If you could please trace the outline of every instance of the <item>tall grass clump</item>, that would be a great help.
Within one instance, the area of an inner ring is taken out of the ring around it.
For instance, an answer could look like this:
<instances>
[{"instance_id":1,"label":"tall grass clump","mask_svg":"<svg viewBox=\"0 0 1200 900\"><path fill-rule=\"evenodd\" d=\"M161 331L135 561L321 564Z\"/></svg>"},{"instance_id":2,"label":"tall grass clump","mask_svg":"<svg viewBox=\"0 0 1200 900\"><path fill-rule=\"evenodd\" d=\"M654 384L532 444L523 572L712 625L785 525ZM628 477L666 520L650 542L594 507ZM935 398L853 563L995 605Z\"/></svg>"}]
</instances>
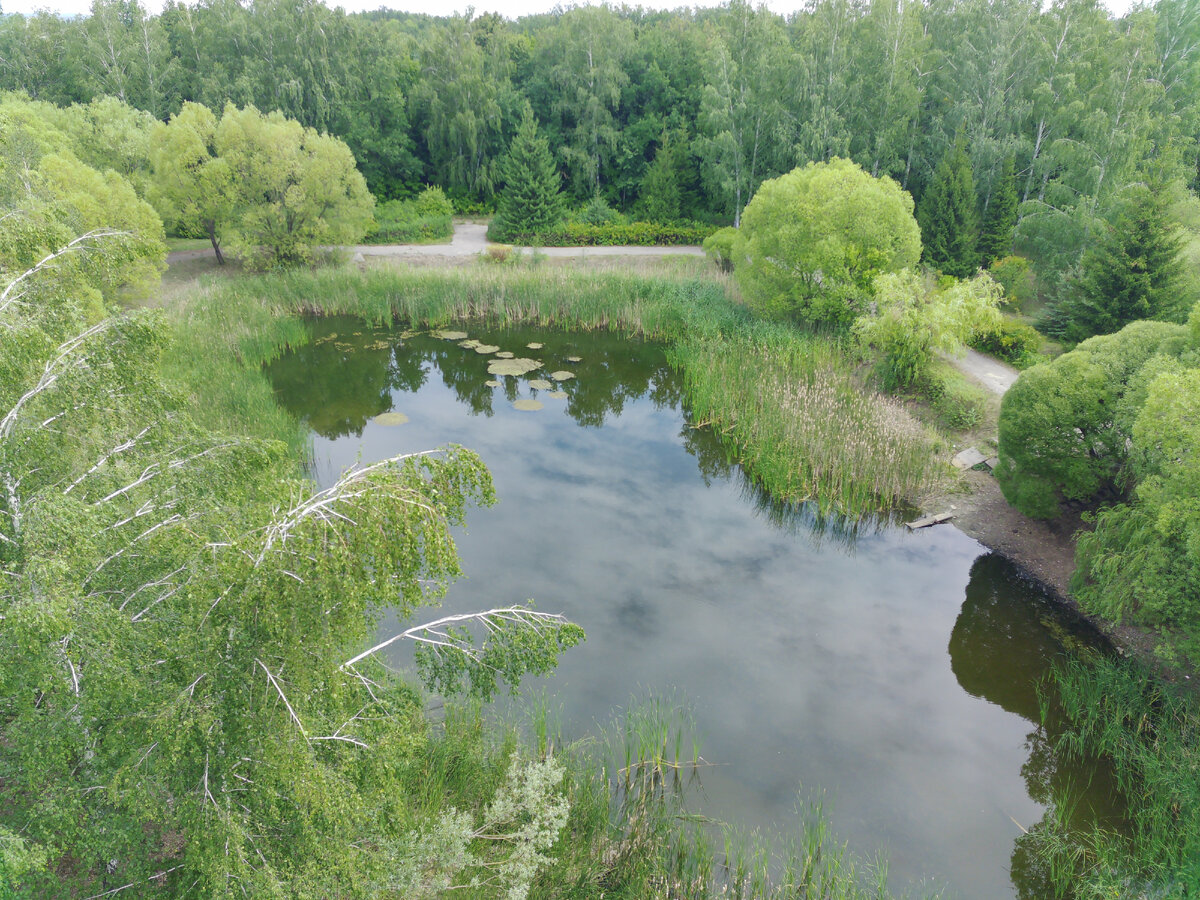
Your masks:
<instances>
[{"instance_id":1,"label":"tall grass clump","mask_svg":"<svg viewBox=\"0 0 1200 900\"><path fill-rule=\"evenodd\" d=\"M929 436L897 401L864 389L852 374L849 360L832 341L779 328L760 327L724 340L702 338L683 341L670 348L667 358L684 372L685 393L694 419L718 429L750 473L775 497L787 501L814 501L822 511L850 514L897 505L919 493L930 477L934 446Z\"/></svg>"},{"instance_id":2,"label":"tall grass clump","mask_svg":"<svg viewBox=\"0 0 1200 900\"><path fill-rule=\"evenodd\" d=\"M724 286L712 280L639 276L619 272L481 267L455 270L413 269L296 271L237 279L209 289L208 306L232 348L250 362L269 358L272 342L300 340L290 325L276 321L304 314L350 314L377 323L400 321L411 327L439 327L467 321L492 326L527 324L574 330L604 329L667 343L671 362L683 372L687 399L695 419L720 430L751 477L782 502L812 500L824 511L853 516L895 506L920 494L933 474L933 442L899 404L863 387L853 373L854 361L829 338L753 321L745 309L730 299Z\"/></svg>"},{"instance_id":3,"label":"tall grass clump","mask_svg":"<svg viewBox=\"0 0 1200 900\"><path fill-rule=\"evenodd\" d=\"M1200 701L1161 680L1134 662L1107 659L1089 662L1074 661L1059 668L1054 675L1070 728L1060 739L1058 752L1104 754L1111 758L1120 787L1128 798L1132 826L1129 835L1099 829L1080 837L1052 819L1048 828L1031 833L1060 896L1086 900L1117 897L1183 898L1200 896ZM1071 797L1056 798L1056 807L1069 808Z\"/></svg>"},{"instance_id":4,"label":"tall grass clump","mask_svg":"<svg viewBox=\"0 0 1200 900\"><path fill-rule=\"evenodd\" d=\"M688 805L701 788L704 769L687 709L672 698L651 696L637 699L596 738L571 743L557 733L537 733L536 745L518 738L514 729L484 722L478 707L452 709L443 725L434 728L406 773L404 805L418 825L448 807L478 810L485 806L513 759L536 760L558 747L554 757L566 769L561 791L570 804L564 831L549 852L550 859L531 884L528 896L534 900L604 897L623 900L662 898L769 900L810 897L832 900L887 900L886 865L857 858L835 839L820 803L809 804L802 814L800 834L786 845L773 845L760 834L742 831L689 812ZM489 900L496 894L461 883L453 888L455 896Z\"/></svg>"}]
</instances>

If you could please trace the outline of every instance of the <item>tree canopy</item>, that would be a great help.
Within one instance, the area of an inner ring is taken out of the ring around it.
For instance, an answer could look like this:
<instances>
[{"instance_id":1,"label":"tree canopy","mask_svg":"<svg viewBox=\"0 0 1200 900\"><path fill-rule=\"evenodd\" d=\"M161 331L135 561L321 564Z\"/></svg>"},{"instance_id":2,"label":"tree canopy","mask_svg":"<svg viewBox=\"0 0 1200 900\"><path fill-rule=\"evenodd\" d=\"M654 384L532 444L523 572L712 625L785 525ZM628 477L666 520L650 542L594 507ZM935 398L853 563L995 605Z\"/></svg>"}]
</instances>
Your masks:
<instances>
[{"instance_id":1,"label":"tree canopy","mask_svg":"<svg viewBox=\"0 0 1200 900\"><path fill-rule=\"evenodd\" d=\"M746 208L733 251L735 275L749 305L760 314L773 318L847 324L864 311L871 283L877 274L898 271L916 264L921 245L911 197L889 178L874 178L848 159L835 159L828 163L812 163L763 184Z\"/></svg>"}]
</instances>

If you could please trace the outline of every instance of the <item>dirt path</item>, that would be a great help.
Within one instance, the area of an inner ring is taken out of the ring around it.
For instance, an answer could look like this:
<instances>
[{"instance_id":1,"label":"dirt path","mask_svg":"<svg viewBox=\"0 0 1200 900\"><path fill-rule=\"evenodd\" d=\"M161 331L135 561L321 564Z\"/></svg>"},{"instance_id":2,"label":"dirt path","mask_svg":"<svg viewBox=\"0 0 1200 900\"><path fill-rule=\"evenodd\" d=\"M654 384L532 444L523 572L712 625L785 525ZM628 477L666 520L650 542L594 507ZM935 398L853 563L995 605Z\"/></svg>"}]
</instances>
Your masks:
<instances>
[{"instance_id":1,"label":"dirt path","mask_svg":"<svg viewBox=\"0 0 1200 900\"><path fill-rule=\"evenodd\" d=\"M985 388L1000 397L1014 384L1019 374L1018 370L994 358L972 349L968 348L964 356L948 357L948 361L965 374L972 378Z\"/></svg>"}]
</instances>

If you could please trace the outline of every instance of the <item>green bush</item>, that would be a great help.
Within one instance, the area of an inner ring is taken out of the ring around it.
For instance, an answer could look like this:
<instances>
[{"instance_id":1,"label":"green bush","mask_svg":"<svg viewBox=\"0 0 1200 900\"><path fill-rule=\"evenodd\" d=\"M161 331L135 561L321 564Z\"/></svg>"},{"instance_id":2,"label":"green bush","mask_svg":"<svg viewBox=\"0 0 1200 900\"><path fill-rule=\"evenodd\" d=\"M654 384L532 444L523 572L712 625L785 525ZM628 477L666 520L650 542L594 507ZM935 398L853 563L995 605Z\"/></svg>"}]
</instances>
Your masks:
<instances>
[{"instance_id":1,"label":"green bush","mask_svg":"<svg viewBox=\"0 0 1200 900\"><path fill-rule=\"evenodd\" d=\"M1036 280L1029 261L1022 257L1010 255L994 261L988 269L989 273L1004 289L1006 300L1014 309L1020 310L1037 297Z\"/></svg>"},{"instance_id":2,"label":"green bush","mask_svg":"<svg viewBox=\"0 0 1200 900\"><path fill-rule=\"evenodd\" d=\"M453 233L453 206L440 187L430 186L415 198L408 200L392 200L376 205L375 220L365 240L373 244L400 243L428 243L449 239Z\"/></svg>"},{"instance_id":3,"label":"green bush","mask_svg":"<svg viewBox=\"0 0 1200 900\"><path fill-rule=\"evenodd\" d=\"M976 427L983 421L987 408L988 398L984 390L969 381L950 366L940 362L931 366L921 385L921 392L928 399L937 418L946 427L956 430L965 430Z\"/></svg>"},{"instance_id":4,"label":"green bush","mask_svg":"<svg viewBox=\"0 0 1200 900\"><path fill-rule=\"evenodd\" d=\"M509 242L527 245L572 247L579 246L671 246L700 244L716 230L715 226L698 224L671 225L638 222L629 224L599 225L588 225L581 223L571 223L536 233L520 233L509 236Z\"/></svg>"},{"instance_id":5,"label":"green bush","mask_svg":"<svg viewBox=\"0 0 1200 900\"><path fill-rule=\"evenodd\" d=\"M707 256L714 261L720 270L727 273L733 271L733 246L737 236L737 228L727 227L716 231L703 241L703 248Z\"/></svg>"},{"instance_id":6,"label":"green bush","mask_svg":"<svg viewBox=\"0 0 1200 900\"><path fill-rule=\"evenodd\" d=\"M1018 368L1025 369L1041 361L1041 349L1045 342L1041 334L1028 324L1008 318L1001 317L988 327L977 330L972 334L969 345L974 348L1002 359Z\"/></svg>"},{"instance_id":7,"label":"green bush","mask_svg":"<svg viewBox=\"0 0 1200 900\"><path fill-rule=\"evenodd\" d=\"M572 222L592 226L603 226L627 224L626 220L618 211L613 209L602 196L596 195L583 206L572 218Z\"/></svg>"},{"instance_id":8,"label":"green bush","mask_svg":"<svg viewBox=\"0 0 1200 900\"><path fill-rule=\"evenodd\" d=\"M1133 425L1140 408L1139 398L1147 386L1139 375L1150 364L1156 372L1163 369L1162 357L1178 359L1189 347L1187 326L1140 320L1111 335L1091 338L1052 362L1036 365L1024 372L1003 398L999 421L999 464L996 475L1008 502L1025 514L1034 517L1056 516L1061 499L1089 502L1104 494L1125 488L1129 479L1126 469Z\"/></svg>"}]
</instances>

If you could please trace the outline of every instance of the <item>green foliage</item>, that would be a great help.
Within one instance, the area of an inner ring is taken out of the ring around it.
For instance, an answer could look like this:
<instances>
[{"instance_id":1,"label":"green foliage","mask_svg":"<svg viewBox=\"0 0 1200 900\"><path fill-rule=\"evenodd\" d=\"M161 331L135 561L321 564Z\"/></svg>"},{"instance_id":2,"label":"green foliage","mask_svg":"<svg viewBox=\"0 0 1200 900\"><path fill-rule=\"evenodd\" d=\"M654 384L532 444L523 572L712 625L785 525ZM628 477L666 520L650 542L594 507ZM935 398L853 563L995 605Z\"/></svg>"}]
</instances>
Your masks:
<instances>
[{"instance_id":1,"label":"green foliage","mask_svg":"<svg viewBox=\"0 0 1200 900\"><path fill-rule=\"evenodd\" d=\"M677 145L665 133L653 160L641 182L636 212L640 219L656 223L672 223L681 218L682 201L680 167L681 161Z\"/></svg>"},{"instance_id":2,"label":"green foliage","mask_svg":"<svg viewBox=\"0 0 1200 900\"><path fill-rule=\"evenodd\" d=\"M979 233L977 248L980 266L990 268L996 262L1010 256L1012 250L1013 230L1017 222L1018 202L1014 158L1010 156L1005 159L1002 172L993 190Z\"/></svg>"},{"instance_id":3,"label":"green foliage","mask_svg":"<svg viewBox=\"0 0 1200 900\"><path fill-rule=\"evenodd\" d=\"M427 243L449 240L453 234L453 206L440 187L428 186L415 198L408 200L392 200L379 204L375 210L374 222L367 236L368 242L377 244L398 243Z\"/></svg>"},{"instance_id":4,"label":"green foliage","mask_svg":"<svg viewBox=\"0 0 1200 900\"><path fill-rule=\"evenodd\" d=\"M1027 515L1049 518L1057 514L1061 499L1089 502L1126 486L1127 445L1137 413L1137 402L1126 400L1127 391L1137 395L1139 373L1158 356L1177 357L1189 346L1186 327L1156 322L1136 322L1114 335L1092 338L1052 362L1036 365L1024 372L1002 400L999 424L999 465L996 474L1007 501Z\"/></svg>"},{"instance_id":5,"label":"green foliage","mask_svg":"<svg viewBox=\"0 0 1200 900\"><path fill-rule=\"evenodd\" d=\"M912 199L891 178L873 178L852 162L836 158L828 163L811 164L764 183L746 208L734 250L736 277L748 305L759 315L774 319L846 325L864 311L871 283L877 274L896 272L915 264L920 254L920 234L912 213Z\"/></svg>"},{"instance_id":6,"label":"green foliage","mask_svg":"<svg viewBox=\"0 0 1200 900\"><path fill-rule=\"evenodd\" d=\"M1058 312L1062 337L1076 342L1092 335L1114 332L1133 320L1178 317L1169 315L1178 305L1178 292L1182 270L1179 256L1181 241L1168 219L1164 202L1157 191L1138 184L1132 187L1113 220L1104 226L1083 257L1078 275L1071 281L1070 292Z\"/></svg>"},{"instance_id":7,"label":"green foliage","mask_svg":"<svg viewBox=\"0 0 1200 900\"><path fill-rule=\"evenodd\" d=\"M1191 897L1200 887L1200 775L1194 762L1200 750L1200 713L1194 695L1174 687L1135 663L1113 659L1099 659L1062 666L1055 673L1055 681L1069 727L1059 739L1058 752L1096 754L1111 759L1118 784L1130 801L1131 823L1119 830L1098 827L1083 839L1062 833L1059 827L1035 834L1039 854L1055 877L1055 888L1082 900L1129 896L1175 898ZM1070 807L1073 797L1054 797L1056 806Z\"/></svg>"},{"instance_id":8,"label":"green foliage","mask_svg":"<svg viewBox=\"0 0 1200 900\"><path fill-rule=\"evenodd\" d=\"M924 250L922 259L934 268L957 278L970 278L980 266L980 256L977 247L979 233L974 180L964 141L960 136L942 158L934 172L932 181L923 196L918 213Z\"/></svg>"},{"instance_id":9,"label":"green foliage","mask_svg":"<svg viewBox=\"0 0 1200 900\"><path fill-rule=\"evenodd\" d=\"M859 340L883 353L880 369L885 389L907 388L924 380L936 352L959 352L973 334L982 329L994 328L999 320L1000 287L983 272L970 281L956 281L943 288L936 287L928 280L908 269L896 274L883 274L874 279L874 314L859 317L853 328Z\"/></svg>"},{"instance_id":10,"label":"green foliage","mask_svg":"<svg viewBox=\"0 0 1200 900\"><path fill-rule=\"evenodd\" d=\"M737 238L737 228L727 227L716 230L703 241L703 248L708 258L712 259L720 270L727 273L732 272L734 268L734 248Z\"/></svg>"},{"instance_id":11,"label":"green foliage","mask_svg":"<svg viewBox=\"0 0 1200 900\"><path fill-rule=\"evenodd\" d=\"M166 220L182 231L208 235L221 261L221 243L227 244L249 267L261 269L313 261L323 246L353 243L362 237L371 219L373 201L347 147L340 140L316 132L276 112L264 116L251 106L241 110L229 103L218 121L212 112L198 104L187 104L170 122L158 128L152 137L151 158L154 169L154 197Z\"/></svg>"},{"instance_id":12,"label":"green foliage","mask_svg":"<svg viewBox=\"0 0 1200 900\"><path fill-rule=\"evenodd\" d=\"M1139 479L1131 501L1098 512L1094 531L1081 535L1078 542L1078 570L1072 587L1086 608L1113 621L1126 621L1150 627L1164 626L1182 633L1189 654L1200 651L1200 461L1197 457L1200 438L1200 369L1183 370L1177 365L1159 365L1159 373L1149 383L1132 428L1131 465Z\"/></svg>"},{"instance_id":13,"label":"green foliage","mask_svg":"<svg viewBox=\"0 0 1200 900\"><path fill-rule=\"evenodd\" d=\"M1008 317L998 317L991 325L976 329L972 334L968 343L971 347L1000 358L1020 369L1028 368L1042 360L1041 349L1045 342L1041 334L1030 325Z\"/></svg>"},{"instance_id":14,"label":"green foliage","mask_svg":"<svg viewBox=\"0 0 1200 900\"><path fill-rule=\"evenodd\" d=\"M993 261L988 268L989 275L1003 287L1007 303L1017 310L1023 310L1037 295L1036 279L1028 260L1018 256L1006 256Z\"/></svg>"},{"instance_id":15,"label":"green foliage","mask_svg":"<svg viewBox=\"0 0 1200 900\"><path fill-rule=\"evenodd\" d=\"M224 334L222 303L187 308L188 337L217 333L177 351L163 311L137 311L90 322L69 286L73 272L42 266L7 284L0 308L0 583L0 777L6 786L5 825L23 837L24 849L0 831L6 878L18 870L31 895L90 895L125 886L221 895L236 881L252 896L318 897L364 893L389 864L380 849L412 832L414 818L395 789L424 742L420 702L363 648L387 608L403 621L440 597L460 571L452 535L471 506L494 501L490 476L478 457L460 448L402 456L353 469L324 491L296 477L296 461L243 411L250 433L215 433L196 421L221 395L234 351L253 347L261 322L229 320L257 333ZM503 679L552 668L551 655L581 638L578 628L526 608L506 608L454 620L487 633L482 641L414 625L401 635L417 641L442 640L429 680L485 696ZM524 776L491 800L489 824L514 837L510 853L477 834L482 859L509 867L508 884L527 882L537 868L552 822L521 838L531 803L549 795ZM31 849L44 848L47 867L37 871Z\"/></svg>"},{"instance_id":16,"label":"green foliage","mask_svg":"<svg viewBox=\"0 0 1200 900\"><path fill-rule=\"evenodd\" d=\"M0 825L0 900L18 900L28 893L22 889L22 884L28 876L32 876L45 866L47 859L45 851L40 848L30 846L19 836Z\"/></svg>"},{"instance_id":17,"label":"green foliage","mask_svg":"<svg viewBox=\"0 0 1200 900\"><path fill-rule=\"evenodd\" d=\"M526 105L520 128L501 167L501 176L505 185L498 199L497 213L489 228L489 238L501 241L515 241L518 234L537 233L554 227L562 218L564 209L559 177L545 139L538 135L537 124L531 109Z\"/></svg>"},{"instance_id":18,"label":"green foliage","mask_svg":"<svg viewBox=\"0 0 1200 900\"><path fill-rule=\"evenodd\" d=\"M935 361L928 369L922 381L918 386L921 392L930 402L937 419L946 427L952 430L966 430L974 428L981 424L987 411L989 398L983 389L967 379L953 367L942 361Z\"/></svg>"},{"instance_id":19,"label":"green foliage","mask_svg":"<svg viewBox=\"0 0 1200 900\"><path fill-rule=\"evenodd\" d=\"M523 232L510 235L510 240L519 243L543 246L658 246L699 245L714 231L713 226L690 224L667 225L654 223L636 222L628 224L590 225L582 223L570 223L538 232Z\"/></svg>"},{"instance_id":20,"label":"green foliage","mask_svg":"<svg viewBox=\"0 0 1200 900\"><path fill-rule=\"evenodd\" d=\"M572 218L572 224L578 223L587 226L599 227L626 224L623 216L618 211L613 209L602 195L596 194L589 199Z\"/></svg>"},{"instance_id":21,"label":"green foliage","mask_svg":"<svg viewBox=\"0 0 1200 900\"><path fill-rule=\"evenodd\" d=\"M276 112L264 116L251 106L240 110L228 104L216 129L215 142L217 153L233 173L237 194L236 215L225 223L230 248L251 268L262 269L313 261L323 246L355 243L365 232L372 216L373 200L347 146L339 140L304 127Z\"/></svg>"}]
</instances>

